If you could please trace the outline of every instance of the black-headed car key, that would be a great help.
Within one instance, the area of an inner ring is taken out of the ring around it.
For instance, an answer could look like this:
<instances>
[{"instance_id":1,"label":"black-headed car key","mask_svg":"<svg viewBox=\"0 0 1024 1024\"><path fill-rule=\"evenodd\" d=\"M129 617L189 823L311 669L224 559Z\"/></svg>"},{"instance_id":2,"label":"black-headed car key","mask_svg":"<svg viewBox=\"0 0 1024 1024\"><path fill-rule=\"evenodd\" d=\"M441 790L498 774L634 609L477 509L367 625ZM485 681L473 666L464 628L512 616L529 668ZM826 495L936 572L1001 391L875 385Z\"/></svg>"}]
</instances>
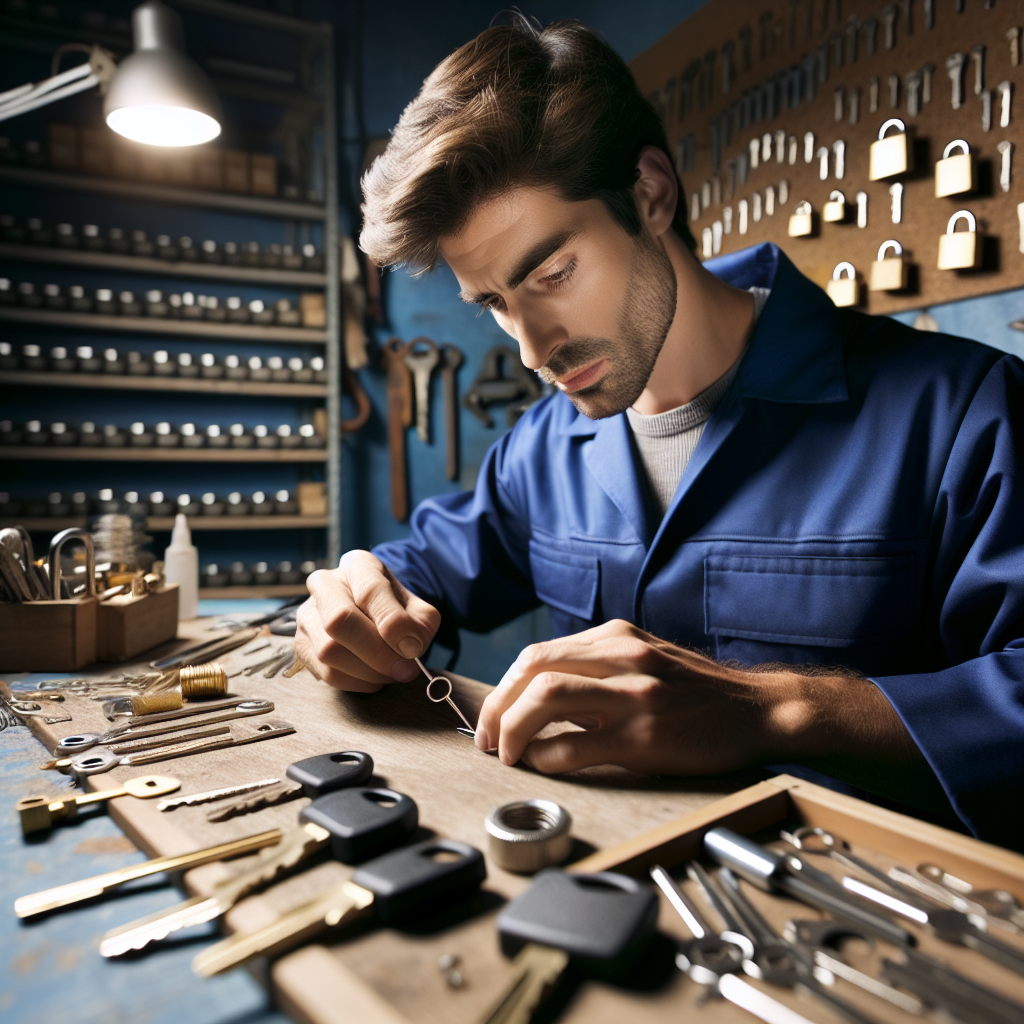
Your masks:
<instances>
[{"instance_id":1,"label":"black-headed car key","mask_svg":"<svg viewBox=\"0 0 1024 1024\"><path fill-rule=\"evenodd\" d=\"M259 956L275 956L293 948L323 931L359 919L371 910L382 923L391 924L416 913L429 904L465 894L477 888L487 876L483 855L474 847L453 840L434 839L392 851L362 865L349 880L339 884L317 898L282 916L278 921L255 932L230 937L205 950L193 960L193 971L204 977L222 973Z\"/></svg>"},{"instance_id":2,"label":"black-headed car key","mask_svg":"<svg viewBox=\"0 0 1024 1024\"><path fill-rule=\"evenodd\" d=\"M175 931L214 919L222 915L246 894L273 881L280 873L297 865L331 844L333 855L346 863L356 863L397 847L411 836L418 824L418 807L409 796L389 789L358 787L329 794L312 802L300 814L301 825L285 833L280 843L261 851L255 864L217 885L209 897L199 896L107 933L99 946L103 956L116 956L164 938Z\"/></svg>"},{"instance_id":3,"label":"black-headed car key","mask_svg":"<svg viewBox=\"0 0 1024 1024\"><path fill-rule=\"evenodd\" d=\"M527 1020L572 961L585 972L608 978L618 978L632 966L655 932L658 910L658 897L650 887L617 873L571 874L553 868L539 873L530 888L506 906L497 921L503 953L514 958L515 975L483 1022L498 1024L512 1020Z\"/></svg>"}]
</instances>

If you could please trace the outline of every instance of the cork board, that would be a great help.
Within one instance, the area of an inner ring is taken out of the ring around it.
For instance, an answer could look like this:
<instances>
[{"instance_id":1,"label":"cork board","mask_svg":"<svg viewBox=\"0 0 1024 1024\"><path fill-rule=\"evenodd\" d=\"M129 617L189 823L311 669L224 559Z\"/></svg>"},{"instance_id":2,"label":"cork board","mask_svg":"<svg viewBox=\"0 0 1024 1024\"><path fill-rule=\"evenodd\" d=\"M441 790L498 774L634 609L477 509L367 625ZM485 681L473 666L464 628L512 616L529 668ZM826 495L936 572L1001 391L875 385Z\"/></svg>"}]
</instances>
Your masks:
<instances>
[{"instance_id":1,"label":"cork board","mask_svg":"<svg viewBox=\"0 0 1024 1024\"><path fill-rule=\"evenodd\" d=\"M501 764L454 731L459 720L447 706L430 704L421 684L395 685L371 696L333 692L304 671L291 679L236 676L231 682L234 693L274 700L273 716L294 724L296 734L230 750L221 750L90 777L89 788L104 789L141 774L171 775L182 780L181 794L274 776L283 777L288 763L316 754L347 749L366 749L375 759L375 782L412 795L419 805L422 839L432 832L466 841L487 852L484 816L497 804L536 796L556 800L573 814L573 861L680 818L752 783L761 773L689 780L647 777L608 767L553 778ZM310 945L274 963L273 980L281 1003L296 1019L330 1023L334 1020L472 1022L494 1001L510 970L498 947L494 920L502 904L529 884L529 879L503 872L488 860L488 878L480 895L452 907L451 913L405 929L383 929L371 922L351 928L329 945ZM110 803L110 813L131 839L151 857L182 852L273 828L294 826L305 799L214 824L206 820L207 805L160 813L153 802L123 798ZM344 878L350 870L328 859L240 903L226 917L226 929L253 930ZM97 702L69 695L61 708L73 721L52 725L33 719L32 728L49 750L65 735L108 728ZM612 1020L632 994L597 985L600 1014L594 1015L594 996L574 1001L564 1020ZM642 1000L651 1006L635 1020L669 1021L679 1012L673 983ZM210 864L187 873L184 884L191 893L206 893L242 860L229 865ZM472 721L490 687L455 675L455 700ZM450 989L436 965L439 955L458 953L466 986ZM223 659L227 669L266 657L266 649L246 660L238 651ZM352 1016L354 1006L363 1006L366 1014Z\"/></svg>"},{"instance_id":2,"label":"cork board","mask_svg":"<svg viewBox=\"0 0 1024 1024\"><path fill-rule=\"evenodd\" d=\"M823 287L840 261L852 262L861 285L859 309L885 314L1024 286L1024 262L1017 206L1024 197L1024 60L1012 67L1009 31L1024 24L1021 4L1003 0L912 0L886 5L879 0L714 0L631 62L638 85L661 112L688 200L699 197L689 222L702 254L704 229L722 225L720 252L727 253L766 241L777 243L806 275ZM900 117L914 131L915 170L902 178L869 182L869 149L884 121ZM939 238L953 212L968 209L976 216L983 255L982 267L968 271L937 270ZM935 198L933 166L953 139L965 139L977 157L978 187L974 194ZM902 292L868 292L865 283L882 242L898 239L911 265L909 288ZM817 212L817 237L794 238L787 235L788 218L803 199ZM930 102L920 102L917 114L908 112L908 76L934 64ZM991 128L984 132L971 49L985 46L984 88L991 92ZM848 223L822 223L821 210L833 189L841 190L852 209ZM961 109L952 110L952 85L944 62L954 52L966 55ZM1000 188L1002 157L996 147L1005 140L1016 146L1010 192ZM771 156L750 167L749 143L770 134ZM898 179L903 185L901 224L893 224L889 186ZM1013 85L1010 124L1001 128L1000 82ZM867 193L867 226L857 227L855 196ZM845 172L838 180L833 143L845 141ZM750 213L746 235L739 232L739 202L746 199ZM885 10L895 10L893 45L887 49ZM818 149L828 148L828 178L820 180ZM804 162L804 135L813 132L813 160ZM877 21L875 51L869 55L870 18ZM878 110L871 111L871 78L878 81ZM782 162L777 159L776 132L786 135ZM898 78L895 106L890 101L889 76ZM775 213L768 214L767 189L775 189ZM790 137L796 139L796 163L790 163ZM781 183L787 182L788 200L779 202ZM934 10L933 28L926 27L926 9ZM852 103L859 104L856 124L850 124ZM728 209L732 211L732 231L724 234ZM754 221L754 203L760 203L761 219Z\"/></svg>"}]
</instances>

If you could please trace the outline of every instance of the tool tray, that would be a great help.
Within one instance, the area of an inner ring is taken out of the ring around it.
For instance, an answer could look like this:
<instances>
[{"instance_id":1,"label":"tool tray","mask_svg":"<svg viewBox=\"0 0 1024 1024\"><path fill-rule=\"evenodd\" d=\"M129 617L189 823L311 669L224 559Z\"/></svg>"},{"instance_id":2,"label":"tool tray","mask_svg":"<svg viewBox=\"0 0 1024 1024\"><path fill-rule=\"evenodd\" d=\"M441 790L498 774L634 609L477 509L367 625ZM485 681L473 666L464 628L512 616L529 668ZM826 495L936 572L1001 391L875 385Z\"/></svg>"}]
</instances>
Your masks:
<instances>
[{"instance_id":1,"label":"tool tray","mask_svg":"<svg viewBox=\"0 0 1024 1024\"><path fill-rule=\"evenodd\" d=\"M444 705L430 704L421 683L389 686L371 695L334 692L303 671L291 679L231 678L231 691L275 701L275 714L296 726L295 734L252 746L216 751L160 763L160 771L182 779L182 795L276 775L283 780L288 764L330 750L363 749L373 754L376 768L371 785L385 785L411 795L419 804L422 839L434 832L488 850L483 818L497 804L537 797L558 801L573 814L573 871L618 870L642 879L653 862L671 869L698 855L704 831L719 824L768 842L777 840L780 826L819 825L850 841L853 850L882 868L932 862L981 888L1005 888L1024 903L1024 857L784 775L756 783L752 774L688 780L646 777L613 768L591 769L554 778L500 764L455 732L456 716ZM488 859L488 877L480 893L408 926L389 928L369 919L279 958L268 972L280 1006L296 1020L322 1024L473 1023L482 1017L512 975L511 963L501 954L495 922L502 905L528 887L530 879L504 871ZM676 970L651 969L631 987L590 980L571 984L540 1017L578 1024L639 1024L702 1019L739 1024L754 1019L722 1000L704 1001L704 990ZM148 856L177 854L273 828L294 826L305 798L213 824L205 818L212 804L159 812L153 802L125 799L111 801L108 812ZM308 869L240 902L224 919L227 931L253 931L350 876L353 870L323 858ZM1020 1000L1021 979L969 949L948 945L918 930L921 949L953 965L957 971ZM51 751L62 736L108 728L97 701L69 695L59 709L74 720L53 725L34 717L30 726ZM821 916L804 905L764 895L747 886L745 890L779 930L790 918L811 919ZM836 991L884 1024L911 1021L910 1016L840 981ZM208 894L217 882L245 865L242 860L197 868L184 875L189 894ZM840 1021L806 996L766 987L773 997L822 1024ZM454 675L454 698L473 720L489 687ZM665 937L689 938L675 912L662 897L658 926ZM88 789L112 788L140 770L120 768L87 778ZM437 965L441 954L457 955L465 985L451 989ZM858 951L854 964L872 970L879 951ZM237 652L224 659L229 674L246 660ZM814 866L832 872L832 861L815 855ZM69 880L39 877L42 886ZM660 954L671 946L661 937Z\"/></svg>"}]
</instances>

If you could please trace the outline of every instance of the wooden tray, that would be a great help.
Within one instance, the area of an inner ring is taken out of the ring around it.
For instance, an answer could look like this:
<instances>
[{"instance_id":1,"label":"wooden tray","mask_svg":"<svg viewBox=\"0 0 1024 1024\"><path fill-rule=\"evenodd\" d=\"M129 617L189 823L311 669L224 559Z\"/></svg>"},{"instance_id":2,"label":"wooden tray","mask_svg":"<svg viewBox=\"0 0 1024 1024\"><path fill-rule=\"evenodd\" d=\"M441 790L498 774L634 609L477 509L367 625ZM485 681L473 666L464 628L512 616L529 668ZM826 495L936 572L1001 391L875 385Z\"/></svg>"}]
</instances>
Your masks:
<instances>
[{"instance_id":1,"label":"wooden tray","mask_svg":"<svg viewBox=\"0 0 1024 1024\"><path fill-rule=\"evenodd\" d=\"M575 870L620 870L641 876L654 861L671 868L698 854L703 833L718 823L770 841L783 823L821 825L850 840L855 849L884 867L932 861L979 886L1006 888L1024 902L1024 857L785 776L741 788L741 777L689 780L648 778L606 767L551 779L524 769L508 769L454 732L454 713L427 701L420 685L394 686L368 696L334 693L302 672L292 680L235 677L236 691L275 700L275 715L293 722L298 733L279 740L162 763L144 769L182 778L184 793L281 773L292 760L331 750L366 749L376 758L376 779L415 797L423 826L487 849L483 818L494 804L540 796L558 801L572 813L577 844ZM511 973L499 949L493 921L504 901L522 891L530 881L488 864L489 877L480 896L452 907L449 914L406 929L384 929L367 922L338 934L332 941L310 945L274 962L268 975L280 1004L294 1019L315 1024L396 1024L406 1021L470 1024L482 1017ZM718 1001L701 1008L701 989L672 969L655 989L640 992L589 981L566 995L552 1019L581 1024L677 1022L692 1013L726 1024L750 1021L739 1009ZM152 803L123 798L111 802L110 812L131 838L151 856L175 853L294 822L304 800L217 824L206 821L206 806L160 814ZM225 919L228 929L246 931L260 927L351 872L337 862L323 862L239 904ZM922 947L972 975L1019 998L1020 980L975 954L923 936ZM58 736L104 726L95 702L69 697L64 706L75 720L55 727L33 722L37 734L51 749ZM217 863L187 873L184 883L190 893L207 893L229 870ZM455 698L472 719L488 687L455 676ZM910 1019L841 983L844 995L887 1024ZM839 1021L807 998L774 989L770 993L816 1022ZM459 955L465 987L449 989L437 965L439 955ZM780 925L790 916L815 917L812 910L765 898L762 909ZM688 937L673 911L663 902L660 927L667 936ZM89 779L91 788L110 788L140 770L119 770ZM39 877L39 888L67 880Z\"/></svg>"}]
</instances>

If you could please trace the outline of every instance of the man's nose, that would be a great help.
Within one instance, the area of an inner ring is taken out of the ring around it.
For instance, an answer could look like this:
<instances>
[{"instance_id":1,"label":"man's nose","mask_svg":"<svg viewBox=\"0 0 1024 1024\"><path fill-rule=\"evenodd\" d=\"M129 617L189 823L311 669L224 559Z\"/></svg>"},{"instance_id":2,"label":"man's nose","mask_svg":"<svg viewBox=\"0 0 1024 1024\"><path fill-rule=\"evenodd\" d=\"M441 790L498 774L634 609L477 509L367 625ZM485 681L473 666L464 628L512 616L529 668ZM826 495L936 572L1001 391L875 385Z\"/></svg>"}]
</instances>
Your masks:
<instances>
[{"instance_id":1,"label":"man's nose","mask_svg":"<svg viewBox=\"0 0 1024 1024\"><path fill-rule=\"evenodd\" d=\"M527 369L536 371L545 365L556 348L567 339L567 333L564 328L549 321L545 323L542 318L533 318L526 316L519 316L514 322L515 337L519 344L521 361Z\"/></svg>"}]
</instances>

